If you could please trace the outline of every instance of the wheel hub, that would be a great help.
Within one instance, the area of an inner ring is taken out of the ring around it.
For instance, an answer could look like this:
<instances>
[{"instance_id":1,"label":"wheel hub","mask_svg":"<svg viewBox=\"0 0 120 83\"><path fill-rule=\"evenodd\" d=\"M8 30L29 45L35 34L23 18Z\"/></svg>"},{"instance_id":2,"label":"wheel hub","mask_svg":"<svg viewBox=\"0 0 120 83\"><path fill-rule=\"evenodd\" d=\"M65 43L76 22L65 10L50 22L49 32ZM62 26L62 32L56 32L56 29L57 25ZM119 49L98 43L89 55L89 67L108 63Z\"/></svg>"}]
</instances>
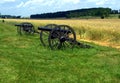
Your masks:
<instances>
[{"instance_id":1,"label":"wheel hub","mask_svg":"<svg viewBox=\"0 0 120 83\"><path fill-rule=\"evenodd\" d=\"M60 42L65 42L66 40L66 38L65 37L61 37L60 40Z\"/></svg>"}]
</instances>

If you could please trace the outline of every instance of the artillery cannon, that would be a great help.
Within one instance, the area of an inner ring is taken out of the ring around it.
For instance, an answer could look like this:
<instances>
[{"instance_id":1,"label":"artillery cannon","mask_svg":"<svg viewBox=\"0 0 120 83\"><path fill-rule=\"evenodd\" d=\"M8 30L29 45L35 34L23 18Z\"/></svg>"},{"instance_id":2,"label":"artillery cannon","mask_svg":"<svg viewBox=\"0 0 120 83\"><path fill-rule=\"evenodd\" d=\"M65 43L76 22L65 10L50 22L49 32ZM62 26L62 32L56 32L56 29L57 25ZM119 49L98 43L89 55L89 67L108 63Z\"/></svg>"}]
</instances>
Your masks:
<instances>
[{"instance_id":1,"label":"artillery cannon","mask_svg":"<svg viewBox=\"0 0 120 83\"><path fill-rule=\"evenodd\" d=\"M25 33L30 34L34 34L35 30L33 25L31 23L27 22L22 22L24 23L14 25L17 26L17 30L18 34L20 34L21 35Z\"/></svg>"},{"instance_id":2,"label":"artillery cannon","mask_svg":"<svg viewBox=\"0 0 120 83\"><path fill-rule=\"evenodd\" d=\"M40 40L44 47L45 46L50 46L51 49L58 49L68 47L69 48L73 48L76 43L76 35L74 31L71 27L67 25L63 25L50 24L48 25L44 26L46 27L38 27L38 30L41 30L40 35Z\"/></svg>"},{"instance_id":3,"label":"artillery cannon","mask_svg":"<svg viewBox=\"0 0 120 83\"><path fill-rule=\"evenodd\" d=\"M63 25L49 24L43 27L38 27L38 30L41 32L35 31L34 26L30 23L26 22L22 22L24 23L14 25L17 26L17 32L20 34L26 33L30 34L39 33L40 35L40 40L43 46L48 46L52 49L54 50L55 49L67 48L65 47L69 48L73 48L74 46L78 46L84 48L88 47L87 48L91 47L89 45L85 45L77 41L76 40L76 34L74 30L69 26L67 25Z\"/></svg>"}]
</instances>

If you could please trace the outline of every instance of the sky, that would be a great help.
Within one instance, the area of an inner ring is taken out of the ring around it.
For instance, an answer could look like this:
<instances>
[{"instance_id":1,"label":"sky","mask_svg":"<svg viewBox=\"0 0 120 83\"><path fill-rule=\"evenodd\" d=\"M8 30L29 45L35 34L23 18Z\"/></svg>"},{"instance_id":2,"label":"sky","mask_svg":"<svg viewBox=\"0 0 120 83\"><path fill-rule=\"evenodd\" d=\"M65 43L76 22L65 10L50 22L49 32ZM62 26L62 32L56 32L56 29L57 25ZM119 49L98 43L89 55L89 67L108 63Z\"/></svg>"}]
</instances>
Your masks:
<instances>
[{"instance_id":1,"label":"sky","mask_svg":"<svg viewBox=\"0 0 120 83\"><path fill-rule=\"evenodd\" d=\"M19 15L24 17L25 15L26 17L31 15L32 14L38 14L51 12L64 11L78 9L86 8L101 7L106 7L104 8L108 7L112 9L118 9L116 10L120 9L120 0L1 0L0 3L0 13L3 15L15 15L19 16Z\"/></svg>"}]
</instances>

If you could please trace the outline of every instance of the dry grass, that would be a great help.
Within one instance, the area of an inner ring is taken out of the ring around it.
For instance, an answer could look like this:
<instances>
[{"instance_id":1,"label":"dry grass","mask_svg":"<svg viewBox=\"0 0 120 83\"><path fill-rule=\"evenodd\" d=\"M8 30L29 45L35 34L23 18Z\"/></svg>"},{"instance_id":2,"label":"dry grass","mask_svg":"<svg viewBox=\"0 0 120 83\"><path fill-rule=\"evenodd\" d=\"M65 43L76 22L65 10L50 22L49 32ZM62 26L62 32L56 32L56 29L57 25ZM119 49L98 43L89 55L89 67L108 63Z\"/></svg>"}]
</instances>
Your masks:
<instances>
[{"instance_id":1,"label":"dry grass","mask_svg":"<svg viewBox=\"0 0 120 83\"><path fill-rule=\"evenodd\" d=\"M49 20L51 19L47 20L30 20L20 19L22 20L14 19L6 19L6 21L19 22L27 22L25 21L33 23L35 26L36 27L40 26L44 26L44 25L53 23L56 24L65 24L70 26L74 28L77 34L77 39L79 40L83 39L82 40L92 41L93 42L97 42L97 43L102 45L115 47L120 48L120 19L103 19L105 20L101 19L87 19L77 20L73 19L65 20Z\"/></svg>"}]
</instances>

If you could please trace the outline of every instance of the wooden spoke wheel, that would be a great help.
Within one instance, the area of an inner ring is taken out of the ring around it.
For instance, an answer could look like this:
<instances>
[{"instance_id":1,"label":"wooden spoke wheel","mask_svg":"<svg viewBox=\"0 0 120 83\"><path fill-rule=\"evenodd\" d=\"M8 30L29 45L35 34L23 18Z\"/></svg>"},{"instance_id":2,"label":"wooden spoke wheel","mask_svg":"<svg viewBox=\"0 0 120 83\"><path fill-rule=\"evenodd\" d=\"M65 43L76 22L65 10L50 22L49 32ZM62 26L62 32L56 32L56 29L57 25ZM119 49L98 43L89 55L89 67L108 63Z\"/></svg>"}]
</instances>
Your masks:
<instances>
[{"instance_id":1,"label":"wooden spoke wheel","mask_svg":"<svg viewBox=\"0 0 120 83\"><path fill-rule=\"evenodd\" d=\"M74 31L70 26L64 25L59 25L58 27L54 28L51 32L49 36L49 40L48 38L50 48L54 50L54 49L67 48L65 47L69 48L73 48L75 44L76 40L76 35Z\"/></svg>"},{"instance_id":2,"label":"wooden spoke wheel","mask_svg":"<svg viewBox=\"0 0 120 83\"><path fill-rule=\"evenodd\" d=\"M49 46L48 39L48 38L50 34L50 32L53 30L51 29L53 29L57 27L59 27L55 24L49 24L47 25L43 28L47 29L52 30L51 31L50 31L42 30L41 29L40 36L40 40L43 46Z\"/></svg>"}]
</instances>

